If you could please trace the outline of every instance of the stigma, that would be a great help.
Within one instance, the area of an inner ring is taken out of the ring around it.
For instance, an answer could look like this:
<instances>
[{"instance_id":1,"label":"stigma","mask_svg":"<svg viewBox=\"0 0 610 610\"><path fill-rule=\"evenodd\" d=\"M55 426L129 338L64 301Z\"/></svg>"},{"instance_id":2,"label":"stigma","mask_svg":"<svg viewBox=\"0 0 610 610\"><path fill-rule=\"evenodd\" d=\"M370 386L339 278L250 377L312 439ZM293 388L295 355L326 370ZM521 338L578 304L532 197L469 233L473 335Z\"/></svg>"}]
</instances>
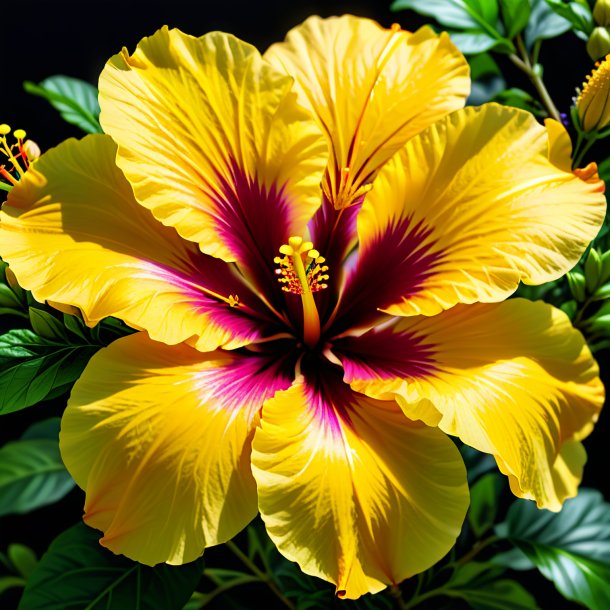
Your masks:
<instances>
[{"instance_id":1,"label":"stigma","mask_svg":"<svg viewBox=\"0 0 610 610\"><path fill-rule=\"evenodd\" d=\"M289 243L281 246L279 250L283 257L275 257L274 262L279 265L276 273L284 291L299 295L309 292L310 293L317 292L328 287L325 281L330 278L326 273L328 266L324 265L325 260L318 251L313 248L313 244L298 237L289 237Z\"/></svg>"},{"instance_id":2,"label":"stigma","mask_svg":"<svg viewBox=\"0 0 610 610\"><path fill-rule=\"evenodd\" d=\"M328 266L324 265L325 259L313 246L312 242L305 241L300 237L294 236L289 238L288 243L281 246L279 251L283 256L274 257L274 261L278 266L276 272L283 291L301 296L303 308L303 338L308 347L315 347L320 339L320 320L313 294L328 287L325 282L329 279Z\"/></svg>"},{"instance_id":3,"label":"stigma","mask_svg":"<svg viewBox=\"0 0 610 610\"><path fill-rule=\"evenodd\" d=\"M23 176L29 167L32 161L36 159L40 156L40 150L38 146L30 140L25 140L26 136L26 132L22 129L18 129L13 132L14 143L10 144L7 137L11 132L10 126L6 124L0 124L0 155L6 158L7 164L0 163L0 176L5 182L0 181L0 187L4 190L8 190L18 182Z\"/></svg>"}]
</instances>

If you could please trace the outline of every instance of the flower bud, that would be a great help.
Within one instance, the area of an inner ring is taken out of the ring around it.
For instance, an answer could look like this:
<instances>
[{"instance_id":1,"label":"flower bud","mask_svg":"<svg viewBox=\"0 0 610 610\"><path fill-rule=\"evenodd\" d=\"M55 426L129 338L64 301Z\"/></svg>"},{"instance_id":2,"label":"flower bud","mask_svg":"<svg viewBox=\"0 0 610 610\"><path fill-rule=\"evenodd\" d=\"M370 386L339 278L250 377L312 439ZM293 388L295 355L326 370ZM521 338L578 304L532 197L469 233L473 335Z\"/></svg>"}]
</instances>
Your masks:
<instances>
[{"instance_id":1,"label":"flower bud","mask_svg":"<svg viewBox=\"0 0 610 610\"><path fill-rule=\"evenodd\" d=\"M595 27L587 42L586 48L589 55L594 61L597 60L610 52L610 29L603 27Z\"/></svg>"},{"instance_id":2,"label":"flower bud","mask_svg":"<svg viewBox=\"0 0 610 610\"><path fill-rule=\"evenodd\" d=\"M597 0L594 6L593 11L593 17L596 23L597 24L603 27L607 27L610 26L610 0Z\"/></svg>"},{"instance_id":3,"label":"flower bud","mask_svg":"<svg viewBox=\"0 0 610 610\"><path fill-rule=\"evenodd\" d=\"M35 160L39 158L41 154L40 148L37 143L31 140L26 140L23 146L29 161Z\"/></svg>"},{"instance_id":4,"label":"flower bud","mask_svg":"<svg viewBox=\"0 0 610 610\"><path fill-rule=\"evenodd\" d=\"M610 53L603 60L596 63L596 66L592 72L587 78L582 90L579 95L576 101L576 108L581 128L587 132L600 131L610 123Z\"/></svg>"}]
</instances>

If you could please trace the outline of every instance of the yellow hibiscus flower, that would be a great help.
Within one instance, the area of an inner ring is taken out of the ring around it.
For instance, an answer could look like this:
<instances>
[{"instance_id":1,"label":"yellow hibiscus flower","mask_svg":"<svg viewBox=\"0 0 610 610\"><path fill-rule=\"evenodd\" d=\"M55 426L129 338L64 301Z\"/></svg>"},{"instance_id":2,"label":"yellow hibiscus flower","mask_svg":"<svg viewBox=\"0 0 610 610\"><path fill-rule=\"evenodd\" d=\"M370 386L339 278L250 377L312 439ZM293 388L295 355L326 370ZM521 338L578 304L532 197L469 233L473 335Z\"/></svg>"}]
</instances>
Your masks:
<instances>
[{"instance_id":1,"label":"yellow hibiscus flower","mask_svg":"<svg viewBox=\"0 0 610 610\"><path fill-rule=\"evenodd\" d=\"M385 29L367 19L346 16L328 19L310 18L264 54L232 36L214 32L198 39L167 28L141 41L133 55L124 50L109 61L100 78L101 122L106 133L67 141L43 155L11 191L0 215L0 252L20 281L37 298L77 306L89 324L114 315L139 331L97 352L74 388L62 422L61 449L66 466L86 493L85 522L103 532L102 545L145 564L188 562L238 533L259 511L277 548L306 572L335 583L338 596L352 598L382 589L430 567L452 548L469 505L465 466L448 433L495 457L515 493L556 511L576 491L586 456L580 442L590 432L605 396L596 365L583 339L562 312L546 304L508 298L521 282L536 284L559 278L576 263L605 216L603 184L591 174L586 181L571 172L568 136L556 122L543 127L524 111L495 105L462 108L469 90L468 65L446 34Z\"/></svg>"}]
</instances>

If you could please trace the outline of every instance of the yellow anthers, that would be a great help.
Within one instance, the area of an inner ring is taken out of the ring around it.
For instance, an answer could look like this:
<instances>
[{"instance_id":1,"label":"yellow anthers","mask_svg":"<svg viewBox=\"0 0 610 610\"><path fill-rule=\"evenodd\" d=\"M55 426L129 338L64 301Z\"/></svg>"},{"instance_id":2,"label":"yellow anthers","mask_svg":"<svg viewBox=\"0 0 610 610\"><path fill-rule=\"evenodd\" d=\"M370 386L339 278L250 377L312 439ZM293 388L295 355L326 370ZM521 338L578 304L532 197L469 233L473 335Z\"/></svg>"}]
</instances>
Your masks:
<instances>
[{"instance_id":1,"label":"yellow anthers","mask_svg":"<svg viewBox=\"0 0 610 610\"><path fill-rule=\"evenodd\" d=\"M7 158L8 164L0 164L0 179L4 179L6 182L0 181L0 186L3 190L7 190L18 182L30 165L30 162L40 155L40 149L35 143L29 140L25 141L26 133L23 129L18 129L13 132L13 136L17 142L10 144L6 137L12 132L10 126L6 124L0 124L0 154Z\"/></svg>"},{"instance_id":2,"label":"yellow anthers","mask_svg":"<svg viewBox=\"0 0 610 610\"><path fill-rule=\"evenodd\" d=\"M240 305L239 298L237 294L233 295L229 295L228 302L231 308L232 307L237 307Z\"/></svg>"},{"instance_id":3,"label":"yellow anthers","mask_svg":"<svg viewBox=\"0 0 610 610\"><path fill-rule=\"evenodd\" d=\"M281 246L279 250L283 257L275 257L274 261L278 266L276 273L284 291L299 295L316 292L328 287L325 281L330 277L324 272L328 271L328 266L324 265L325 260L317 250L313 249L313 244L298 237L289 237L289 243Z\"/></svg>"},{"instance_id":4,"label":"yellow anthers","mask_svg":"<svg viewBox=\"0 0 610 610\"><path fill-rule=\"evenodd\" d=\"M580 124L583 130L587 132L599 131L607 126L610 122L610 53L604 59L596 63L596 66L591 75L587 76L583 88L576 101L576 107Z\"/></svg>"},{"instance_id":5,"label":"yellow anthers","mask_svg":"<svg viewBox=\"0 0 610 610\"><path fill-rule=\"evenodd\" d=\"M325 273L329 268L322 264L326 261L313 246L312 242L306 241L297 236L291 236L286 244L282 245L279 250L283 257L275 257L274 261L278 266L276 273L284 291L301 296L303 311L303 340L306 345L313 348L319 343L321 331L320 326L320 320L313 294L327 287L325 281L330 277Z\"/></svg>"}]
</instances>

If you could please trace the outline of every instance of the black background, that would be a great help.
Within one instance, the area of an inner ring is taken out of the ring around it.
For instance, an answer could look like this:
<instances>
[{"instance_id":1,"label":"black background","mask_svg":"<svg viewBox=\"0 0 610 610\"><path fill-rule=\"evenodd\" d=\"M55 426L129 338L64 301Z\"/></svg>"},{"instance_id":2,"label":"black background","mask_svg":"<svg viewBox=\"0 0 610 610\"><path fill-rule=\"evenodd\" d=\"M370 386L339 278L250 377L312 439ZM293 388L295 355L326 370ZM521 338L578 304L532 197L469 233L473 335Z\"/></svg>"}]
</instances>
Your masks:
<instances>
[{"instance_id":1,"label":"black background","mask_svg":"<svg viewBox=\"0 0 610 610\"><path fill-rule=\"evenodd\" d=\"M404 29L415 29L424 21L411 13L390 13L388 0L373 1L353 0L349 2L276 2L269 0L254 2L188 2L183 0L151 1L100 1L96 2L0 0L0 123L6 122L14 128L22 128L45 150L69 136L82 137L82 133L78 128L67 125L44 100L26 94L21 87L24 80L38 82L53 74L63 74L87 80L94 84L106 60L125 45L131 52L142 37L151 34L162 25L177 27L190 34L199 35L212 30L228 31L264 50L273 42L283 39L286 32L312 14L328 15L350 13L374 18L386 27L397 21ZM571 33L544 44L541 56L548 88L560 111L567 112L576 88L591 69L592 63L585 53L584 44ZM10 542L23 542L42 552L57 533L77 520L82 510L82 494L77 490L54 509L42 509L26 516L0 519L0 551ZM610 437L610 415L605 411L596 429L586 442L589 458L583 484L601 489L610 500L610 489L607 472ZM0 421L0 443L15 438L34 420L61 413L62 404L43 404L23 412L2 417ZM511 86L519 86L534 93L526 79L506 62L501 62ZM561 601L554 600L553 608L561 608ZM550 607L537 595L543 608ZM544 585L540 593L549 594Z\"/></svg>"}]
</instances>

